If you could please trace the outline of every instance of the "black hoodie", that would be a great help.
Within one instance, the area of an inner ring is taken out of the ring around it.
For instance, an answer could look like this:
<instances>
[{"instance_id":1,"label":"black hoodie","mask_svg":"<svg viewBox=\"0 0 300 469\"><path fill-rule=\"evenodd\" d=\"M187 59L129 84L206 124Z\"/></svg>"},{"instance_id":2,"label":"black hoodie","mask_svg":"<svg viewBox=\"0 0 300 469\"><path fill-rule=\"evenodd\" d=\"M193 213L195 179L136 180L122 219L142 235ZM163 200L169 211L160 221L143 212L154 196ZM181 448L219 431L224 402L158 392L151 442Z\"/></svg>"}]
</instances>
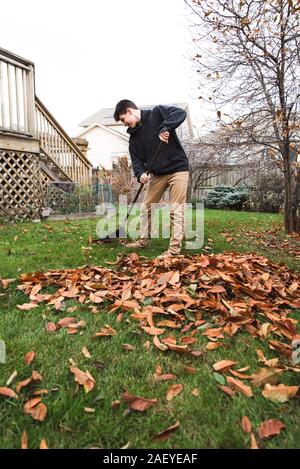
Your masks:
<instances>
[{"instance_id":1,"label":"black hoodie","mask_svg":"<svg viewBox=\"0 0 300 469\"><path fill-rule=\"evenodd\" d=\"M147 171L150 163L154 156L160 142L159 134L164 131L170 131L169 144L162 143L159 153L155 161L150 170L153 175L161 175L173 173L180 171L188 171L189 167L187 157L179 140L175 130L186 119L186 113L183 109L175 107L159 105L150 110L141 110L141 122L134 128L128 128L127 131L130 135L129 144L129 150L132 162L134 173L139 181L141 175Z\"/></svg>"}]
</instances>

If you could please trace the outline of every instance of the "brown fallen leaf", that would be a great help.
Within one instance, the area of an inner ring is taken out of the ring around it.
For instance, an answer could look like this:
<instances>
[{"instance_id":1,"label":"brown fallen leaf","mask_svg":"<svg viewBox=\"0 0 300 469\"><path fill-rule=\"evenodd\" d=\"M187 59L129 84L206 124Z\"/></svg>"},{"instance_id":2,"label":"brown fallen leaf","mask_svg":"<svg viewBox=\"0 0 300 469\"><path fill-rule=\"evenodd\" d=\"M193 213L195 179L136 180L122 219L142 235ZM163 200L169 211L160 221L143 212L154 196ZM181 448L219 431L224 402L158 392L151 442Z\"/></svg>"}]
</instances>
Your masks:
<instances>
[{"instance_id":1,"label":"brown fallen leaf","mask_svg":"<svg viewBox=\"0 0 300 469\"><path fill-rule=\"evenodd\" d=\"M47 413L47 408L45 404L41 403L41 398L38 397L36 398L31 399L25 403L24 408L24 413L27 414L31 415L33 419L40 421L41 421L45 420Z\"/></svg>"},{"instance_id":2,"label":"brown fallen leaf","mask_svg":"<svg viewBox=\"0 0 300 469\"><path fill-rule=\"evenodd\" d=\"M197 373L198 369L197 371L197 368L190 366L187 365L183 366L183 369L186 373L193 374Z\"/></svg>"},{"instance_id":3,"label":"brown fallen leaf","mask_svg":"<svg viewBox=\"0 0 300 469\"><path fill-rule=\"evenodd\" d=\"M61 328L67 327L71 325L73 322L74 324L75 318L73 317L65 317L58 321L57 325L55 326L59 326Z\"/></svg>"},{"instance_id":4,"label":"brown fallen leaf","mask_svg":"<svg viewBox=\"0 0 300 469\"><path fill-rule=\"evenodd\" d=\"M32 382L32 377L28 378L22 381L17 383L16 386L16 392L19 393L22 388L27 386L28 384Z\"/></svg>"},{"instance_id":5,"label":"brown fallen leaf","mask_svg":"<svg viewBox=\"0 0 300 469\"><path fill-rule=\"evenodd\" d=\"M245 434L250 434L252 430L252 426L250 421L248 417L243 415L241 423L242 424L242 428Z\"/></svg>"},{"instance_id":6,"label":"brown fallen leaf","mask_svg":"<svg viewBox=\"0 0 300 469\"><path fill-rule=\"evenodd\" d=\"M49 332L54 332L56 329L56 324L52 322L48 322L45 326L46 331Z\"/></svg>"},{"instance_id":7,"label":"brown fallen leaf","mask_svg":"<svg viewBox=\"0 0 300 469\"><path fill-rule=\"evenodd\" d=\"M84 345L82 348L82 353L85 357L86 358L92 358L89 351L88 350Z\"/></svg>"},{"instance_id":8,"label":"brown fallen leaf","mask_svg":"<svg viewBox=\"0 0 300 469\"><path fill-rule=\"evenodd\" d=\"M176 379L176 376L172 374L159 374L155 373L154 376L155 381L164 381Z\"/></svg>"},{"instance_id":9,"label":"brown fallen leaf","mask_svg":"<svg viewBox=\"0 0 300 469\"><path fill-rule=\"evenodd\" d=\"M27 352L24 358L24 360L25 364L29 365L34 359L36 355L37 354L33 351L29 351L31 352Z\"/></svg>"},{"instance_id":10,"label":"brown fallen leaf","mask_svg":"<svg viewBox=\"0 0 300 469\"><path fill-rule=\"evenodd\" d=\"M221 372L221 373L228 370L230 368L237 363L236 361L226 360L221 360L213 365L214 370L217 372Z\"/></svg>"},{"instance_id":11,"label":"brown fallen leaf","mask_svg":"<svg viewBox=\"0 0 300 469\"><path fill-rule=\"evenodd\" d=\"M206 344L206 349L209 350L215 350L221 346L222 344L218 342L208 342L207 346Z\"/></svg>"},{"instance_id":12,"label":"brown fallen leaf","mask_svg":"<svg viewBox=\"0 0 300 469\"><path fill-rule=\"evenodd\" d=\"M286 402L290 399L294 397L297 393L299 389L299 386L287 386L283 384L280 384L276 386L273 386L267 383L265 386L263 392L262 390L262 395L267 399L273 401L271 402L279 403Z\"/></svg>"},{"instance_id":13,"label":"brown fallen leaf","mask_svg":"<svg viewBox=\"0 0 300 469\"><path fill-rule=\"evenodd\" d=\"M41 375L41 374L34 370L32 372L32 380L35 381L42 381L43 379Z\"/></svg>"},{"instance_id":14,"label":"brown fallen leaf","mask_svg":"<svg viewBox=\"0 0 300 469\"><path fill-rule=\"evenodd\" d=\"M221 385L217 386L226 394L230 396L230 397L234 397L236 395L234 391L226 386Z\"/></svg>"},{"instance_id":15,"label":"brown fallen leaf","mask_svg":"<svg viewBox=\"0 0 300 469\"><path fill-rule=\"evenodd\" d=\"M239 380L231 377L227 377L227 380L228 384L235 388L235 389L243 394L247 397L252 397L253 395L252 389Z\"/></svg>"},{"instance_id":16,"label":"brown fallen leaf","mask_svg":"<svg viewBox=\"0 0 300 469\"><path fill-rule=\"evenodd\" d=\"M236 371L231 369L227 370L234 376L241 379L251 380L251 375L246 375L238 371Z\"/></svg>"},{"instance_id":17,"label":"brown fallen leaf","mask_svg":"<svg viewBox=\"0 0 300 469\"><path fill-rule=\"evenodd\" d=\"M258 387L261 387L268 383L271 384L277 384L280 379L281 375L284 371L281 369L269 367L270 368L262 368L258 370L259 371L251 375L251 379L253 384Z\"/></svg>"},{"instance_id":18,"label":"brown fallen leaf","mask_svg":"<svg viewBox=\"0 0 300 469\"><path fill-rule=\"evenodd\" d=\"M40 449L48 449L48 446L45 438L43 438L40 443Z\"/></svg>"},{"instance_id":19,"label":"brown fallen leaf","mask_svg":"<svg viewBox=\"0 0 300 469\"><path fill-rule=\"evenodd\" d=\"M141 326L141 327L146 333L151 335L155 335L155 336L163 334L165 331L165 329L160 329L153 326L154 327Z\"/></svg>"},{"instance_id":20,"label":"brown fallen leaf","mask_svg":"<svg viewBox=\"0 0 300 469\"><path fill-rule=\"evenodd\" d=\"M35 391L34 390L33 395L38 396L43 394L47 394L50 392L46 389L40 389Z\"/></svg>"},{"instance_id":21,"label":"brown fallen leaf","mask_svg":"<svg viewBox=\"0 0 300 469\"><path fill-rule=\"evenodd\" d=\"M177 329L181 327L181 326L173 321L169 320L162 320L164 321L160 321L157 325L157 326L162 327L167 327Z\"/></svg>"},{"instance_id":22,"label":"brown fallen leaf","mask_svg":"<svg viewBox=\"0 0 300 469\"><path fill-rule=\"evenodd\" d=\"M128 351L133 351L135 350L135 346L134 346L130 344L125 343L123 344L122 345L123 349L127 350Z\"/></svg>"},{"instance_id":23,"label":"brown fallen leaf","mask_svg":"<svg viewBox=\"0 0 300 469\"><path fill-rule=\"evenodd\" d=\"M280 434L281 430L286 427L285 426L282 422L276 419L272 419L262 422L259 429L259 438L264 439L262 438L267 438L275 435Z\"/></svg>"},{"instance_id":24,"label":"brown fallen leaf","mask_svg":"<svg viewBox=\"0 0 300 469\"><path fill-rule=\"evenodd\" d=\"M28 449L28 439L26 431L24 431L22 432L21 441L21 449Z\"/></svg>"},{"instance_id":25,"label":"brown fallen leaf","mask_svg":"<svg viewBox=\"0 0 300 469\"><path fill-rule=\"evenodd\" d=\"M250 449L259 449L259 447L256 440L255 436L252 432L250 436L251 440Z\"/></svg>"},{"instance_id":26,"label":"brown fallen leaf","mask_svg":"<svg viewBox=\"0 0 300 469\"><path fill-rule=\"evenodd\" d=\"M159 341L158 337L156 336L154 336L153 341L153 343L156 347L157 348L162 351L164 351L168 350L168 346Z\"/></svg>"},{"instance_id":27,"label":"brown fallen leaf","mask_svg":"<svg viewBox=\"0 0 300 469\"><path fill-rule=\"evenodd\" d=\"M100 332L97 332L95 335L95 337L99 337L104 336L102 337L110 336L114 336L116 335L116 331L109 325L106 324L104 328L101 328Z\"/></svg>"},{"instance_id":28,"label":"brown fallen leaf","mask_svg":"<svg viewBox=\"0 0 300 469\"><path fill-rule=\"evenodd\" d=\"M0 387L0 396L8 397L11 398L18 399L18 397L16 393L11 389L7 387Z\"/></svg>"},{"instance_id":29,"label":"brown fallen leaf","mask_svg":"<svg viewBox=\"0 0 300 469\"><path fill-rule=\"evenodd\" d=\"M149 399L132 395L126 392L122 393L122 398L129 406L132 410L137 410L135 411L143 412L152 406L157 403L157 399Z\"/></svg>"},{"instance_id":30,"label":"brown fallen leaf","mask_svg":"<svg viewBox=\"0 0 300 469\"><path fill-rule=\"evenodd\" d=\"M40 421L44 421L46 417L47 413L47 408L45 404L41 403L31 409L30 415L31 415L33 419Z\"/></svg>"},{"instance_id":31,"label":"brown fallen leaf","mask_svg":"<svg viewBox=\"0 0 300 469\"><path fill-rule=\"evenodd\" d=\"M74 374L74 378L76 382L77 382L84 387L85 392L88 393L93 389L95 384L95 380L88 371L84 372L77 367L74 366L70 366L70 371Z\"/></svg>"},{"instance_id":32,"label":"brown fallen leaf","mask_svg":"<svg viewBox=\"0 0 300 469\"><path fill-rule=\"evenodd\" d=\"M181 384L175 384L171 386L170 386L167 392L166 398L169 402L174 399L173 398L181 393L183 389L183 385Z\"/></svg>"},{"instance_id":33,"label":"brown fallen leaf","mask_svg":"<svg viewBox=\"0 0 300 469\"><path fill-rule=\"evenodd\" d=\"M17 304L17 308L21 310L28 311L30 310L38 307L38 305L34 303L24 303L26 304L18 305Z\"/></svg>"},{"instance_id":34,"label":"brown fallen leaf","mask_svg":"<svg viewBox=\"0 0 300 469\"><path fill-rule=\"evenodd\" d=\"M189 353L190 351L187 345L180 346L168 343L167 344L168 349L169 349L177 353L182 354Z\"/></svg>"},{"instance_id":35,"label":"brown fallen leaf","mask_svg":"<svg viewBox=\"0 0 300 469\"><path fill-rule=\"evenodd\" d=\"M155 434L153 437L154 440L159 441L164 441L169 438L172 433L178 429L180 425L179 421L176 421L173 425L160 432Z\"/></svg>"},{"instance_id":36,"label":"brown fallen leaf","mask_svg":"<svg viewBox=\"0 0 300 469\"><path fill-rule=\"evenodd\" d=\"M196 388L192 390L191 393L193 396L198 397L200 395L200 391L199 388Z\"/></svg>"},{"instance_id":37,"label":"brown fallen leaf","mask_svg":"<svg viewBox=\"0 0 300 469\"><path fill-rule=\"evenodd\" d=\"M151 349L150 348L150 342L148 339L143 345L143 347L147 350ZM154 338L153 343L155 339L156 338ZM166 348L165 351L167 348L166 346Z\"/></svg>"}]
</instances>

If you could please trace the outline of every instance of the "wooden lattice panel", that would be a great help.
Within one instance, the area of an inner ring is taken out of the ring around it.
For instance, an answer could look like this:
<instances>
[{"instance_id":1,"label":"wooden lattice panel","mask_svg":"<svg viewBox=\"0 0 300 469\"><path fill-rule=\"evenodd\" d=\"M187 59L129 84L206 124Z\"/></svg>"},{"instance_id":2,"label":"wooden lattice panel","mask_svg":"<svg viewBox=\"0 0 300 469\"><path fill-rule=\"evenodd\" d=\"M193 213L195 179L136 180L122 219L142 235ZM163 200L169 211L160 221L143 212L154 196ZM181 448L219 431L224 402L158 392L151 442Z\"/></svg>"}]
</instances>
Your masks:
<instances>
[{"instance_id":1,"label":"wooden lattice panel","mask_svg":"<svg viewBox=\"0 0 300 469\"><path fill-rule=\"evenodd\" d=\"M52 212L64 212L68 207L68 201L70 194L74 188L74 183L54 182L41 170L41 181L43 189L44 199L45 203L45 207L51 208Z\"/></svg>"},{"instance_id":2,"label":"wooden lattice panel","mask_svg":"<svg viewBox=\"0 0 300 469\"><path fill-rule=\"evenodd\" d=\"M40 181L40 176L38 155L31 153L3 150L0 149L0 214L8 218L21 220L39 218L40 210L43 205L43 198L42 189Z\"/></svg>"}]
</instances>

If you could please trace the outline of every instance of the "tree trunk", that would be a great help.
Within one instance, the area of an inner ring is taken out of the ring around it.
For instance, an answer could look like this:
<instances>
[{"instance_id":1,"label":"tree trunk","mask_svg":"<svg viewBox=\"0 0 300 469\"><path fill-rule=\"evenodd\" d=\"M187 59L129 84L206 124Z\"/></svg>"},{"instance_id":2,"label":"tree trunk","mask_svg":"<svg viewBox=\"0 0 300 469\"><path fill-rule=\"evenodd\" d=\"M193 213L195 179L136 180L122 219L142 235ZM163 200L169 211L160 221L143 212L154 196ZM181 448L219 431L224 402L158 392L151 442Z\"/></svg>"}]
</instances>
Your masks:
<instances>
[{"instance_id":1,"label":"tree trunk","mask_svg":"<svg viewBox=\"0 0 300 469\"><path fill-rule=\"evenodd\" d=\"M298 168L296 178L296 182L293 199L292 213L292 217L293 231L299 233L300 231L300 168Z\"/></svg>"}]
</instances>

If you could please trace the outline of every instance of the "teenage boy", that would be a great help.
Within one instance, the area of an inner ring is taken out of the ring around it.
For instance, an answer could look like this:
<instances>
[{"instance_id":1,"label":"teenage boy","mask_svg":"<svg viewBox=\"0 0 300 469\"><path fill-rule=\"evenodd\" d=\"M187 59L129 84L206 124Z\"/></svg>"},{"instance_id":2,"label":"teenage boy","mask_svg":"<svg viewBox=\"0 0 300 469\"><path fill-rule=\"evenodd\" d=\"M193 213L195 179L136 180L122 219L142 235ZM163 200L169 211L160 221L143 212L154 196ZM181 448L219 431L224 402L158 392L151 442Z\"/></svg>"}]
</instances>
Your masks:
<instances>
[{"instance_id":1,"label":"teenage boy","mask_svg":"<svg viewBox=\"0 0 300 469\"><path fill-rule=\"evenodd\" d=\"M171 233L169 249L158 257L162 258L180 254L184 228L184 206L186 198L189 175L188 159L176 133L175 129L181 125L186 117L186 113L183 109L172 106L159 105L150 110L139 109L134 102L124 99L117 103L114 114L114 119L121 122L128 127L127 131L130 136L129 141L129 151L135 176L140 183L148 185L141 208L141 235L139 240L128 244L127 247L142 248L149 246L149 225L151 210L151 204L158 203L166 190L170 188L170 211ZM151 168L151 176L146 173L160 142L164 142Z\"/></svg>"}]
</instances>

